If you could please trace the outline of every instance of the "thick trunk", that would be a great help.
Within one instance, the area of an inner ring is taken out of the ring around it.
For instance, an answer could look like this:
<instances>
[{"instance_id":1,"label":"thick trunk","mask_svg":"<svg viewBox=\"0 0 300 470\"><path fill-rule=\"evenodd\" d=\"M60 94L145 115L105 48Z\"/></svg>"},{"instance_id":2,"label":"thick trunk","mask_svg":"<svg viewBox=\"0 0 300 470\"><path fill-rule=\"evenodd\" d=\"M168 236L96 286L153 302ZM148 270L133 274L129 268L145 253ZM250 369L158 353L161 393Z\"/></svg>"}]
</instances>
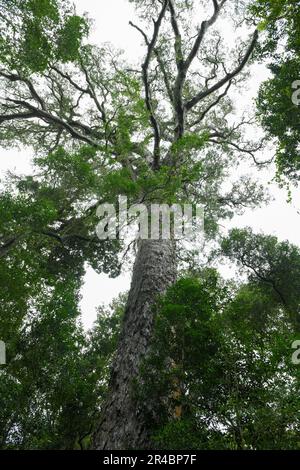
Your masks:
<instances>
[{"instance_id":1,"label":"thick trunk","mask_svg":"<svg viewBox=\"0 0 300 470\"><path fill-rule=\"evenodd\" d=\"M147 448L149 444L149 438L147 430L144 424L143 416L132 394L132 380L138 377L140 363L147 352L152 333L153 319L152 307L158 294L163 293L176 279L175 244L169 240L141 240L138 252L134 266L132 280L120 339L112 370L109 393L103 412L102 420L94 438L94 448L114 450Z\"/></svg>"}]
</instances>

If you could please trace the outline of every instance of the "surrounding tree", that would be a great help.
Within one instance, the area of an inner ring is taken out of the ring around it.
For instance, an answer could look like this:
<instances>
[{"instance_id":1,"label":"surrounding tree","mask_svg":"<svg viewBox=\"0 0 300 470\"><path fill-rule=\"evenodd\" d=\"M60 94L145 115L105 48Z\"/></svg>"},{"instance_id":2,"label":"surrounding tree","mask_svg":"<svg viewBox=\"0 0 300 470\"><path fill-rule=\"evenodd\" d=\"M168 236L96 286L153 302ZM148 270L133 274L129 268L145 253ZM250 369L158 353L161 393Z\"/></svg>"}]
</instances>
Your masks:
<instances>
[{"instance_id":1,"label":"surrounding tree","mask_svg":"<svg viewBox=\"0 0 300 470\"><path fill-rule=\"evenodd\" d=\"M258 1L252 6L252 11L261 21L260 26L263 31L263 39L260 49L261 57L269 57L271 78L262 84L257 101L258 107L258 114L262 124L270 138L274 139L277 147L276 158L278 178L284 177L295 182L299 181L299 144L300 94L299 90L300 84L300 1L283 1Z\"/></svg>"}]
</instances>

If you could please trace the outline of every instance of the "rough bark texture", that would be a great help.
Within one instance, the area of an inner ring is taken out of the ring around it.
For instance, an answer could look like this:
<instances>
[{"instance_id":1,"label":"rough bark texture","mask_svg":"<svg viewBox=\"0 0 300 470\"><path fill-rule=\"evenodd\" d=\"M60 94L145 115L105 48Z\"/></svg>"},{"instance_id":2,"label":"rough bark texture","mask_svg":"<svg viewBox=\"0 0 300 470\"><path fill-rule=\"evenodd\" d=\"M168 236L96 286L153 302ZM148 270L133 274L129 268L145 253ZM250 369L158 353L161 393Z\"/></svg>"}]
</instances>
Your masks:
<instances>
[{"instance_id":1,"label":"rough bark texture","mask_svg":"<svg viewBox=\"0 0 300 470\"><path fill-rule=\"evenodd\" d=\"M149 437L144 423L142 414L137 405L132 394L132 381L138 376L139 366L148 349L152 333L153 319L152 307L157 295L163 293L176 279L175 243L168 240L141 240L133 271L132 281L126 309L120 341L112 369L109 393L103 412L102 420L94 437L94 448L114 450L127 449L139 449L149 447Z\"/></svg>"}]
</instances>

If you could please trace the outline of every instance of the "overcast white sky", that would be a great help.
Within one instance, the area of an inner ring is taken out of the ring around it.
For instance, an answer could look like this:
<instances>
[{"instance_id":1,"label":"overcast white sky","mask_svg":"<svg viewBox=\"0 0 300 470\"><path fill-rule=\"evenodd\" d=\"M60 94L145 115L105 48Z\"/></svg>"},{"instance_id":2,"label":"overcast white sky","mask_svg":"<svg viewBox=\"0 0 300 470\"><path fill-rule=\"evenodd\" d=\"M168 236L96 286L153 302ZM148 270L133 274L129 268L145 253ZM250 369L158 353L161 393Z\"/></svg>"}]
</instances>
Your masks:
<instances>
[{"instance_id":1,"label":"overcast white sky","mask_svg":"<svg viewBox=\"0 0 300 470\"><path fill-rule=\"evenodd\" d=\"M99 44L103 42L110 42L125 51L127 57L135 61L142 53L141 41L138 33L128 25L129 20L134 18L134 12L131 4L126 0L74 0L75 4L79 13L88 12L89 16L94 19L95 23L91 38L93 43ZM269 189L275 200L266 207L252 211L247 210L243 216L234 217L226 226L230 227L239 226L251 226L254 230L276 235L281 240L287 239L300 246L300 232L299 228L300 218L298 211L300 211L299 190L293 190L293 200L291 204L286 203L287 195L286 191L279 189L276 185L270 184ZM96 307L103 303L108 304L119 292L129 289L130 277L129 273L124 273L118 278L113 280L104 275L97 275L93 270L89 268L86 275L85 282L82 292L82 299L81 304L83 321L86 328L90 327L96 317ZM14 150L6 151L1 150L0 161L0 174L8 169L12 170L16 169L20 173L30 173L30 155L28 151L18 152ZM251 81L251 89L249 93L254 95L260 82L267 76L266 70L258 66ZM274 176L274 170L270 169L268 174L264 173L260 177L265 184ZM245 95L240 100L246 100ZM271 157L267 154L266 159Z\"/></svg>"}]
</instances>

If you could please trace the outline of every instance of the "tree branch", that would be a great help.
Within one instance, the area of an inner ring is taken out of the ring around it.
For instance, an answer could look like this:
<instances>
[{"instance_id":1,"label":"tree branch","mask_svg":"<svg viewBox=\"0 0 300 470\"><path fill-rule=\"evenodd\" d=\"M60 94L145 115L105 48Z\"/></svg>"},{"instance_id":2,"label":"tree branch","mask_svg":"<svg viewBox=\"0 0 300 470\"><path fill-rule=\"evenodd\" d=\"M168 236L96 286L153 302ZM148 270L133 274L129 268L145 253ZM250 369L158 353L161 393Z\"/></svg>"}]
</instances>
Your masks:
<instances>
[{"instance_id":1,"label":"tree branch","mask_svg":"<svg viewBox=\"0 0 300 470\"><path fill-rule=\"evenodd\" d=\"M28 119L33 118L38 116L33 112L29 112L27 113L9 114L4 115L0 115L0 126L3 122L8 121L15 120L20 119L20 120L24 119Z\"/></svg>"}]
</instances>

